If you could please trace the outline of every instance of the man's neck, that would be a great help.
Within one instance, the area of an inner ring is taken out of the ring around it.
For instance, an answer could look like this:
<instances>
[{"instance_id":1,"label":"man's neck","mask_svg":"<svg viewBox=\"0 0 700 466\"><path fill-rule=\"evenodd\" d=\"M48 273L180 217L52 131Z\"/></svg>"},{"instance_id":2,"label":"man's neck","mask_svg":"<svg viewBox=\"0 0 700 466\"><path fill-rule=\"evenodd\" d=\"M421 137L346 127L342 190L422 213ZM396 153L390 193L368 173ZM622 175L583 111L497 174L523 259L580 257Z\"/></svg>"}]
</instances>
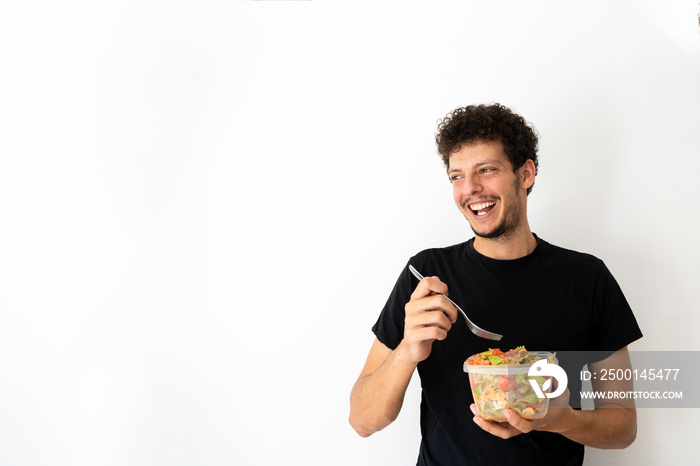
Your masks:
<instances>
[{"instance_id":1,"label":"man's neck","mask_svg":"<svg viewBox=\"0 0 700 466\"><path fill-rule=\"evenodd\" d=\"M476 236L474 242L474 247L477 252L487 257L498 260L514 260L528 255L533 252L537 245L537 240L532 233L527 225L520 230L511 235L506 238L502 237L491 239Z\"/></svg>"}]
</instances>

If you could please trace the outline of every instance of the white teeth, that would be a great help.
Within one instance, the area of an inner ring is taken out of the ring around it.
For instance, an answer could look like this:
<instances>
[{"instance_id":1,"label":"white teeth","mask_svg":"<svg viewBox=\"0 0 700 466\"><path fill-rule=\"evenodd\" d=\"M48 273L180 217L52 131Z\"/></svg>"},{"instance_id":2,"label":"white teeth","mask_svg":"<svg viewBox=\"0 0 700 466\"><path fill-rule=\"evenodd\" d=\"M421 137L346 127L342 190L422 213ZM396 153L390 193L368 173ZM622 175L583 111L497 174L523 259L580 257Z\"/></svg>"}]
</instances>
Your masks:
<instances>
[{"instance_id":1,"label":"white teeth","mask_svg":"<svg viewBox=\"0 0 700 466\"><path fill-rule=\"evenodd\" d=\"M483 202L485 203L474 204L469 207L474 211L478 211L494 205L495 205L495 202Z\"/></svg>"}]
</instances>

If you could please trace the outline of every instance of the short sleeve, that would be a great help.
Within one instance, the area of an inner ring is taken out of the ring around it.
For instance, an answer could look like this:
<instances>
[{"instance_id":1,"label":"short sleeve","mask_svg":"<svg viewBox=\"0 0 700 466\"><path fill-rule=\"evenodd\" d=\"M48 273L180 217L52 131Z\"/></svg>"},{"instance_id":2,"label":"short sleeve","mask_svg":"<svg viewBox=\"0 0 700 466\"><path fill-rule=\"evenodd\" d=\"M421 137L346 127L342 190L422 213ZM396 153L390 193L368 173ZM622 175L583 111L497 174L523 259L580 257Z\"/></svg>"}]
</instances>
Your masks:
<instances>
[{"instance_id":1,"label":"short sleeve","mask_svg":"<svg viewBox=\"0 0 700 466\"><path fill-rule=\"evenodd\" d=\"M620 287L607 267L602 262L599 271L595 285L594 308L594 320L596 332L593 338L593 351L616 351L641 338L642 333L634 315Z\"/></svg>"},{"instance_id":2,"label":"short sleeve","mask_svg":"<svg viewBox=\"0 0 700 466\"><path fill-rule=\"evenodd\" d=\"M404 331L405 311L405 306L408 301L418 281L410 272L407 263L397 281L377 321L371 329L379 341L392 350L396 348L403 338Z\"/></svg>"}]
</instances>

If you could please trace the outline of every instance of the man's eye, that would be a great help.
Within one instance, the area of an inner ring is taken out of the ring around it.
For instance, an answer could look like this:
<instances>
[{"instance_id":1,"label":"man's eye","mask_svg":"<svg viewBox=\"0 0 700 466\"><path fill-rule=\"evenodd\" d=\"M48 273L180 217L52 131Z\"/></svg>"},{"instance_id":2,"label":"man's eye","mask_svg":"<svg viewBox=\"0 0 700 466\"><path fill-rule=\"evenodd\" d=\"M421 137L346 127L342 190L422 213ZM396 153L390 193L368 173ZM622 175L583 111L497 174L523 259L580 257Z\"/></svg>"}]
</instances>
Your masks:
<instances>
[{"instance_id":1,"label":"man's eye","mask_svg":"<svg viewBox=\"0 0 700 466\"><path fill-rule=\"evenodd\" d=\"M488 173L494 171L494 169L490 168L482 168L481 171L481 173Z\"/></svg>"},{"instance_id":2,"label":"man's eye","mask_svg":"<svg viewBox=\"0 0 700 466\"><path fill-rule=\"evenodd\" d=\"M450 177L450 181L453 182L461 180L463 177L460 175L453 175L451 176Z\"/></svg>"}]
</instances>

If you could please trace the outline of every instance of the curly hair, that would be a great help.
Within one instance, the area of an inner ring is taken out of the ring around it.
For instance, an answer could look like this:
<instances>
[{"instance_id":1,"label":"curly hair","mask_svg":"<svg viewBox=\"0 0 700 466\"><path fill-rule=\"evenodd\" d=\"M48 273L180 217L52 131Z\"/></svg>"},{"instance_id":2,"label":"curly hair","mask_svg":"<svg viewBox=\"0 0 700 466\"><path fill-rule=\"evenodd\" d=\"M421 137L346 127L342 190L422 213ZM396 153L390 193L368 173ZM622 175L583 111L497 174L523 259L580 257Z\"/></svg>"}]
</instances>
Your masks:
<instances>
[{"instance_id":1,"label":"curly hair","mask_svg":"<svg viewBox=\"0 0 700 466\"><path fill-rule=\"evenodd\" d=\"M504 151L513 166L514 171L522 167L526 160L530 159L534 162L536 175L538 164L538 136L534 127L523 118L501 104L496 103L492 105L473 105L455 109L438 123L438 131L435 137L438 150L446 167L449 168L449 159L452 153L459 151L463 144L471 144L481 141L499 141L503 145ZM527 195L532 191L532 186L527 191Z\"/></svg>"}]
</instances>

